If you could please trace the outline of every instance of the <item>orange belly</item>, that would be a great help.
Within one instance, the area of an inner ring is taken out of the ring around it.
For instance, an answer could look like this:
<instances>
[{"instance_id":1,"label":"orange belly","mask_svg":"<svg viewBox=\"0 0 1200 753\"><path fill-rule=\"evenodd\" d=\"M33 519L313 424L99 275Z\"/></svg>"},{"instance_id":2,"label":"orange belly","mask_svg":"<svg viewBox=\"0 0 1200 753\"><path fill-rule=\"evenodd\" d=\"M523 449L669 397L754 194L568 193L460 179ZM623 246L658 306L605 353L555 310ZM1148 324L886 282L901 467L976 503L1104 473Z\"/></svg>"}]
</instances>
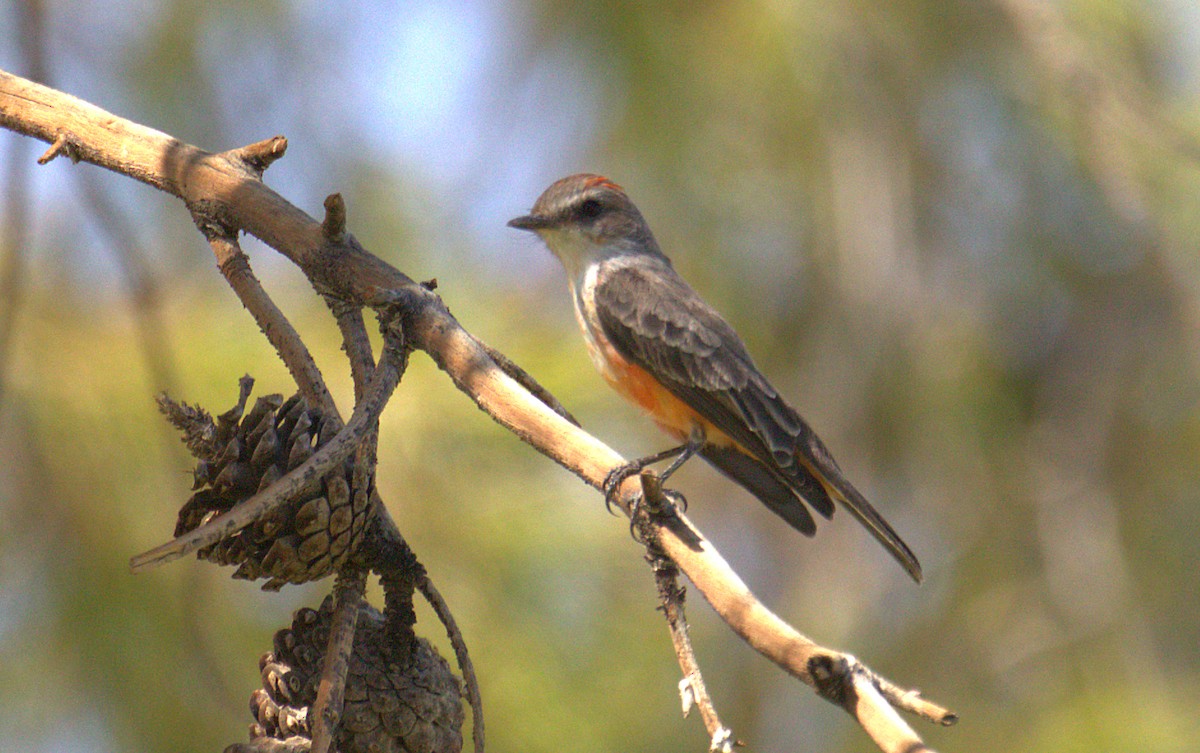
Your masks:
<instances>
[{"instance_id":1,"label":"orange belly","mask_svg":"<svg viewBox=\"0 0 1200 753\"><path fill-rule=\"evenodd\" d=\"M686 442L696 427L701 428L708 443L724 446L735 444L726 434L667 389L646 370L628 361L610 348L605 348L602 376L621 395L644 410L662 430L680 442Z\"/></svg>"}]
</instances>

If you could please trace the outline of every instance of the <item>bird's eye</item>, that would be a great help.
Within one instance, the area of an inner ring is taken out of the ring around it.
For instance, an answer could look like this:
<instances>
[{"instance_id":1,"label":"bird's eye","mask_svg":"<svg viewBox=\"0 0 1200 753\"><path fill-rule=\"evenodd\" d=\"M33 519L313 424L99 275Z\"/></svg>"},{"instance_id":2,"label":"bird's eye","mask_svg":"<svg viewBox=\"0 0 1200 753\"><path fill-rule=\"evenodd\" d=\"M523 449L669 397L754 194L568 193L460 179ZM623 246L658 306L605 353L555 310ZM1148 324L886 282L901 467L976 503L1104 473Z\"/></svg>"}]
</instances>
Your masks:
<instances>
[{"instance_id":1,"label":"bird's eye","mask_svg":"<svg viewBox=\"0 0 1200 753\"><path fill-rule=\"evenodd\" d=\"M603 207L600 201L592 197L581 202L578 208L578 213L581 218L590 219L596 218L602 211Z\"/></svg>"}]
</instances>

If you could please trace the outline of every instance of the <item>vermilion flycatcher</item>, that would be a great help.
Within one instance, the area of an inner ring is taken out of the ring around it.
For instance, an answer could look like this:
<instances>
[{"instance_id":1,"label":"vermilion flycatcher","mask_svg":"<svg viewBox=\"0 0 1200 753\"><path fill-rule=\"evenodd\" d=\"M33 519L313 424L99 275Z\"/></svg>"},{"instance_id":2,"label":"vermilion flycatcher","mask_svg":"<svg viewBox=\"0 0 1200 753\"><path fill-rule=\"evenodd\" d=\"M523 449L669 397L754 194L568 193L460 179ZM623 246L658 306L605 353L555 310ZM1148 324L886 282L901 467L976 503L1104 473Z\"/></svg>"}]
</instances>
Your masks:
<instances>
[{"instance_id":1,"label":"vermilion flycatcher","mask_svg":"<svg viewBox=\"0 0 1200 753\"><path fill-rule=\"evenodd\" d=\"M836 499L881 542L917 582L922 571L916 558L891 527L846 478L816 433L783 399L756 367L734 329L678 275L654 238L648 224L620 186L598 175L578 174L556 181L537 199L530 214L509 221L511 227L535 232L561 261L568 274L576 314L593 361L606 381L619 393L646 411L658 426L683 446L631 463L626 470L677 455L663 474L664 478L695 453L748 490L802 534L814 535L815 523L804 502L828 519Z\"/></svg>"}]
</instances>

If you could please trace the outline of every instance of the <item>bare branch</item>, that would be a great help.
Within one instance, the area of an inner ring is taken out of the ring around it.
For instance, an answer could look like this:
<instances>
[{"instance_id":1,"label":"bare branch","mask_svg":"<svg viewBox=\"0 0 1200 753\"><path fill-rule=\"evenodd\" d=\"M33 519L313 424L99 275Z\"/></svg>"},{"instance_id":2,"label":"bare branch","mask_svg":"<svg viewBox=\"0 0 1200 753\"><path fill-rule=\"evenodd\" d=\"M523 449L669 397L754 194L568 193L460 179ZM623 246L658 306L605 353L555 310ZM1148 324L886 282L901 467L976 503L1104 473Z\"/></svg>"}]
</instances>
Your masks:
<instances>
[{"instance_id":1,"label":"bare branch","mask_svg":"<svg viewBox=\"0 0 1200 753\"><path fill-rule=\"evenodd\" d=\"M355 391L355 400L359 400L375 364L372 348L364 323L361 306L347 301L324 295L326 303L334 315L343 339L343 348L349 359Z\"/></svg>"},{"instance_id":2,"label":"bare branch","mask_svg":"<svg viewBox=\"0 0 1200 753\"><path fill-rule=\"evenodd\" d=\"M485 753L485 726L482 699L478 681L466 642L449 607L424 568L420 568L423 574L414 584L430 605L446 630L465 684L467 697L472 713L472 734L473 746L476 753ZM360 307L326 296L326 302L334 313L343 336L343 346L351 363L352 373L355 382L356 400L365 388L365 375L375 366ZM382 579L396 578L399 574L390 571L403 569L402 557L397 558L397 551L411 551L387 511L383 509L376 519L380 542L389 552L388 562L377 556L370 565L380 573ZM377 498L372 502L382 507L382 502Z\"/></svg>"},{"instance_id":3,"label":"bare branch","mask_svg":"<svg viewBox=\"0 0 1200 753\"><path fill-rule=\"evenodd\" d=\"M242 303L251 314L288 369L305 399L328 416L338 416L336 405L313 358L297 332L266 292L250 267L249 260L240 247L234 234L212 233L208 240L217 260L218 268Z\"/></svg>"},{"instance_id":4,"label":"bare branch","mask_svg":"<svg viewBox=\"0 0 1200 753\"><path fill-rule=\"evenodd\" d=\"M417 587L445 627L461 671L466 689L468 702L472 710L472 735L475 753L485 753L485 731L482 700L477 676L464 638L450 609L428 575L417 582Z\"/></svg>"},{"instance_id":5,"label":"bare branch","mask_svg":"<svg viewBox=\"0 0 1200 753\"><path fill-rule=\"evenodd\" d=\"M660 607L664 614L683 677L680 684L683 714L686 718L693 705L699 709L705 727L710 737L710 750L728 753L736 743L730 730L722 724L707 690L690 638L684 606L686 590L678 583L678 569L672 560L648 546L647 559L654 574L660 601ZM648 499L653 495L648 488L646 494ZM644 472L643 483L647 479ZM657 490L661 497L661 487Z\"/></svg>"},{"instance_id":6,"label":"bare branch","mask_svg":"<svg viewBox=\"0 0 1200 753\"><path fill-rule=\"evenodd\" d=\"M334 587L334 609L329 638L313 708L311 753L327 753L331 750L343 709L345 686L360 607L366 584L366 570L339 572Z\"/></svg>"},{"instance_id":7,"label":"bare branch","mask_svg":"<svg viewBox=\"0 0 1200 753\"><path fill-rule=\"evenodd\" d=\"M199 222L249 231L299 265L319 292L360 305L393 309L401 318L408 345L426 351L464 392L495 420L598 490L610 470L625 463L620 455L552 410L496 363L486 348L460 326L436 295L369 253L348 232L331 241L319 223L265 187L244 160L228 154L211 154L37 84L0 72L0 125L51 142L63 133L80 158L136 178L184 199ZM835 684L819 684L813 669L836 668L848 661L844 654L817 646L761 604L719 554L680 513L651 522L648 539L663 549L733 630L768 659L829 697ZM401 357L386 350L367 393L344 430L312 458L272 487L190 534L133 560L138 570L227 536L288 495L275 489L285 481L298 486L320 476L311 469L335 455L341 458L371 429L399 374L387 362ZM883 750L914 750L912 741L919 740L876 690L855 690L858 674L831 672L828 677L852 678L844 697L856 697L854 705L844 705ZM631 477L622 486L618 503L627 514L641 484ZM944 723L953 716L929 703L918 709Z\"/></svg>"}]
</instances>

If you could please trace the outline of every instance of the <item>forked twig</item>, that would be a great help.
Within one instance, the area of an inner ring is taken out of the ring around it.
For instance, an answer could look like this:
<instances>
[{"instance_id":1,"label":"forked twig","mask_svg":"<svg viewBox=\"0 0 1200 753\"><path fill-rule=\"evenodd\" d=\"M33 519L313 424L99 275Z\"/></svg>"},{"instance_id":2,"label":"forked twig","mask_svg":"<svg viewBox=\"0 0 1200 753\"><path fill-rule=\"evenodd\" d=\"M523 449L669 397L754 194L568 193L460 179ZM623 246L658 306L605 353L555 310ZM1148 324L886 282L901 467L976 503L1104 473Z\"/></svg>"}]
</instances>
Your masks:
<instances>
[{"instance_id":1,"label":"forked twig","mask_svg":"<svg viewBox=\"0 0 1200 753\"><path fill-rule=\"evenodd\" d=\"M465 640L453 616L452 612L426 572L422 568L422 574L414 584L430 605L446 630L466 687L467 699L472 711L472 741L476 753L485 753L485 731L482 701L478 681ZM362 389L359 384L361 377L372 365L373 359L360 307L326 295L325 300L336 318L343 337L343 346L350 361L357 392ZM389 549L408 548L390 515L379 517L380 537L394 544ZM375 563L372 567L385 568L386 563ZM331 224L327 217L325 225Z\"/></svg>"}]
</instances>

